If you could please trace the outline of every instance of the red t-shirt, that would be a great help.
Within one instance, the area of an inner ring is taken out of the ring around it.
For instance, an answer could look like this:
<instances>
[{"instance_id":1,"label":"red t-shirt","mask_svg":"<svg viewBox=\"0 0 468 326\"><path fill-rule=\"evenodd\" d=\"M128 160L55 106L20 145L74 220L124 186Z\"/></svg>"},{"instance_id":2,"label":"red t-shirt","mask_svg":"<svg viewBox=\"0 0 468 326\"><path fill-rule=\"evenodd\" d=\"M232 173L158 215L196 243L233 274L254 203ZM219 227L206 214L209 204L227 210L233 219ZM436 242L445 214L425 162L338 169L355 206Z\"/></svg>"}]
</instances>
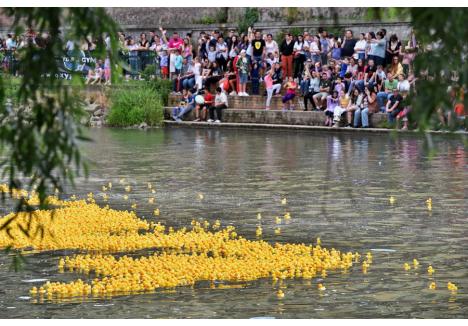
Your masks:
<instances>
[{"instance_id":1,"label":"red t-shirt","mask_svg":"<svg viewBox=\"0 0 468 326\"><path fill-rule=\"evenodd\" d=\"M207 91L206 90L204 96L205 104L212 104L213 102L213 95Z\"/></svg>"}]
</instances>

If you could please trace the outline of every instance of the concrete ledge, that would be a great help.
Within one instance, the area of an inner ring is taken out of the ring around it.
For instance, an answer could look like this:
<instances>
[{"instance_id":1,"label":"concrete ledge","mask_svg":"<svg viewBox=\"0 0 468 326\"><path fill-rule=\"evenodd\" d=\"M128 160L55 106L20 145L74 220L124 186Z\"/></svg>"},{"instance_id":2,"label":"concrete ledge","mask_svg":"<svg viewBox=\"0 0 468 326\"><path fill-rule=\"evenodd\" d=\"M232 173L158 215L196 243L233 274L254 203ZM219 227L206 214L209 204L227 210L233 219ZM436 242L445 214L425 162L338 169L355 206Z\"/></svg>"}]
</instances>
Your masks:
<instances>
[{"instance_id":1,"label":"concrete ledge","mask_svg":"<svg viewBox=\"0 0 468 326\"><path fill-rule=\"evenodd\" d=\"M278 110L250 109L241 108L243 109L234 108L236 109L227 109L223 110L223 121L229 123L269 124L288 125L323 126L325 121L325 114L321 111L305 111L300 110L284 112ZM388 118L385 114L378 113L370 115L370 125L374 127L379 125ZM172 107L165 107L165 119L171 119ZM188 121L194 120L194 116L193 112L189 112L183 120ZM344 114L342 119L345 119Z\"/></svg>"},{"instance_id":2,"label":"concrete ledge","mask_svg":"<svg viewBox=\"0 0 468 326\"><path fill-rule=\"evenodd\" d=\"M164 120L164 126L172 127L189 128L224 129L240 129L263 130L294 131L317 131L336 132L369 133L373 133L388 134L392 133L407 134L416 134L421 132L417 130L388 129L384 128L354 128L318 126L298 125L276 124L241 123L231 123L227 122L219 123L212 123L188 121L178 122L170 120ZM427 131L423 133L452 135L453 133L445 131ZM468 135L468 132L460 131L454 133L456 134Z\"/></svg>"}]
</instances>

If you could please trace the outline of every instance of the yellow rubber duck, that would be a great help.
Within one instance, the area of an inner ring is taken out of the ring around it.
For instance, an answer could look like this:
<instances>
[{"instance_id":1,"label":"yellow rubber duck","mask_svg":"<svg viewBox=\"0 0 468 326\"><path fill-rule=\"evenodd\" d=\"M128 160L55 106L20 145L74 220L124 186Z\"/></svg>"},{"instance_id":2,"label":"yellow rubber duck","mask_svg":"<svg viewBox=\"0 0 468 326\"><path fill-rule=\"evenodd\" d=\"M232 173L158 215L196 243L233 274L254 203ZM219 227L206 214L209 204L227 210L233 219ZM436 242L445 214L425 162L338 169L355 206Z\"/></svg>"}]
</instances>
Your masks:
<instances>
[{"instance_id":1,"label":"yellow rubber duck","mask_svg":"<svg viewBox=\"0 0 468 326\"><path fill-rule=\"evenodd\" d=\"M119 181L120 184L124 184L126 182L125 178L121 178Z\"/></svg>"},{"instance_id":2,"label":"yellow rubber duck","mask_svg":"<svg viewBox=\"0 0 468 326\"><path fill-rule=\"evenodd\" d=\"M131 192L131 188L132 189L130 185L128 185L125 187L125 191L127 192Z\"/></svg>"},{"instance_id":3,"label":"yellow rubber duck","mask_svg":"<svg viewBox=\"0 0 468 326\"><path fill-rule=\"evenodd\" d=\"M198 199L201 200L205 199L204 198L204 195L201 193L198 194Z\"/></svg>"},{"instance_id":4,"label":"yellow rubber duck","mask_svg":"<svg viewBox=\"0 0 468 326\"><path fill-rule=\"evenodd\" d=\"M432 209L432 204L428 203L427 206L427 208L430 212Z\"/></svg>"},{"instance_id":5,"label":"yellow rubber duck","mask_svg":"<svg viewBox=\"0 0 468 326\"><path fill-rule=\"evenodd\" d=\"M124 195L123 198L124 200L128 200L129 196L128 198L128 195Z\"/></svg>"},{"instance_id":6,"label":"yellow rubber duck","mask_svg":"<svg viewBox=\"0 0 468 326\"><path fill-rule=\"evenodd\" d=\"M447 285L448 290L453 291L457 291L458 289L458 288L454 283L448 282Z\"/></svg>"},{"instance_id":7,"label":"yellow rubber duck","mask_svg":"<svg viewBox=\"0 0 468 326\"><path fill-rule=\"evenodd\" d=\"M108 188L111 189L112 189L112 182L109 182L108 184Z\"/></svg>"},{"instance_id":8,"label":"yellow rubber duck","mask_svg":"<svg viewBox=\"0 0 468 326\"><path fill-rule=\"evenodd\" d=\"M317 245L321 245L321 241L320 237L317 237L316 242Z\"/></svg>"},{"instance_id":9,"label":"yellow rubber duck","mask_svg":"<svg viewBox=\"0 0 468 326\"><path fill-rule=\"evenodd\" d=\"M282 290L278 290L277 293L277 297L280 299L284 298L285 295L283 291Z\"/></svg>"},{"instance_id":10,"label":"yellow rubber duck","mask_svg":"<svg viewBox=\"0 0 468 326\"><path fill-rule=\"evenodd\" d=\"M256 229L256 236L259 237L262 235L262 230L261 226L258 226Z\"/></svg>"},{"instance_id":11,"label":"yellow rubber duck","mask_svg":"<svg viewBox=\"0 0 468 326\"><path fill-rule=\"evenodd\" d=\"M431 282L429 286L429 289L434 290L436 289L436 283L435 282Z\"/></svg>"},{"instance_id":12,"label":"yellow rubber duck","mask_svg":"<svg viewBox=\"0 0 468 326\"><path fill-rule=\"evenodd\" d=\"M281 228L276 228L274 232L276 235L282 234L281 233Z\"/></svg>"},{"instance_id":13,"label":"yellow rubber duck","mask_svg":"<svg viewBox=\"0 0 468 326\"><path fill-rule=\"evenodd\" d=\"M416 270L419 266L419 263L417 259L413 259L413 265Z\"/></svg>"},{"instance_id":14,"label":"yellow rubber duck","mask_svg":"<svg viewBox=\"0 0 468 326\"><path fill-rule=\"evenodd\" d=\"M432 205L432 198L431 197L426 200L426 204L431 205Z\"/></svg>"},{"instance_id":15,"label":"yellow rubber duck","mask_svg":"<svg viewBox=\"0 0 468 326\"><path fill-rule=\"evenodd\" d=\"M260 220L262 219L262 217L261 213L257 213L257 219Z\"/></svg>"},{"instance_id":16,"label":"yellow rubber duck","mask_svg":"<svg viewBox=\"0 0 468 326\"><path fill-rule=\"evenodd\" d=\"M156 193L155 189L151 189L151 193L154 194Z\"/></svg>"},{"instance_id":17,"label":"yellow rubber duck","mask_svg":"<svg viewBox=\"0 0 468 326\"><path fill-rule=\"evenodd\" d=\"M155 200L155 199L156 198L152 197L148 199L148 203L150 204L154 204Z\"/></svg>"},{"instance_id":18,"label":"yellow rubber duck","mask_svg":"<svg viewBox=\"0 0 468 326\"><path fill-rule=\"evenodd\" d=\"M287 199L285 198L284 198L281 200L281 204L284 205L288 204L287 203Z\"/></svg>"},{"instance_id":19,"label":"yellow rubber duck","mask_svg":"<svg viewBox=\"0 0 468 326\"><path fill-rule=\"evenodd\" d=\"M435 273L435 271L432 266L429 266L427 270L428 274L431 275L434 273Z\"/></svg>"},{"instance_id":20,"label":"yellow rubber duck","mask_svg":"<svg viewBox=\"0 0 468 326\"><path fill-rule=\"evenodd\" d=\"M291 217L290 213L288 211L286 214L285 212L284 218L285 220L289 220Z\"/></svg>"},{"instance_id":21,"label":"yellow rubber duck","mask_svg":"<svg viewBox=\"0 0 468 326\"><path fill-rule=\"evenodd\" d=\"M397 199L393 196L390 196L389 199L390 204L394 204L396 200Z\"/></svg>"},{"instance_id":22,"label":"yellow rubber duck","mask_svg":"<svg viewBox=\"0 0 468 326\"><path fill-rule=\"evenodd\" d=\"M160 215L160 211L158 208L153 211L154 216L159 216Z\"/></svg>"},{"instance_id":23,"label":"yellow rubber duck","mask_svg":"<svg viewBox=\"0 0 468 326\"><path fill-rule=\"evenodd\" d=\"M281 219L280 217L276 216L275 218L275 222L276 224L280 224L282 220Z\"/></svg>"},{"instance_id":24,"label":"yellow rubber duck","mask_svg":"<svg viewBox=\"0 0 468 326\"><path fill-rule=\"evenodd\" d=\"M320 282L317 286L318 290L323 291L327 290L326 289L326 287L321 283Z\"/></svg>"},{"instance_id":25,"label":"yellow rubber duck","mask_svg":"<svg viewBox=\"0 0 468 326\"><path fill-rule=\"evenodd\" d=\"M33 296L37 295L38 291L36 287L34 287L30 290L30 294Z\"/></svg>"},{"instance_id":26,"label":"yellow rubber duck","mask_svg":"<svg viewBox=\"0 0 468 326\"><path fill-rule=\"evenodd\" d=\"M102 191L105 192L109 189L105 186L102 186Z\"/></svg>"},{"instance_id":27,"label":"yellow rubber duck","mask_svg":"<svg viewBox=\"0 0 468 326\"><path fill-rule=\"evenodd\" d=\"M134 202L131 206L132 209L136 209L137 208L137 204L135 203Z\"/></svg>"},{"instance_id":28,"label":"yellow rubber duck","mask_svg":"<svg viewBox=\"0 0 468 326\"><path fill-rule=\"evenodd\" d=\"M405 263L404 266L405 271L409 271L411 268L411 266L407 263Z\"/></svg>"},{"instance_id":29,"label":"yellow rubber duck","mask_svg":"<svg viewBox=\"0 0 468 326\"><path fill-rule=\"evenodd\" d=\"M148 182L147 185L148 189L151 190L152 188L152 184Z\"/></svg>"}]
</instances>

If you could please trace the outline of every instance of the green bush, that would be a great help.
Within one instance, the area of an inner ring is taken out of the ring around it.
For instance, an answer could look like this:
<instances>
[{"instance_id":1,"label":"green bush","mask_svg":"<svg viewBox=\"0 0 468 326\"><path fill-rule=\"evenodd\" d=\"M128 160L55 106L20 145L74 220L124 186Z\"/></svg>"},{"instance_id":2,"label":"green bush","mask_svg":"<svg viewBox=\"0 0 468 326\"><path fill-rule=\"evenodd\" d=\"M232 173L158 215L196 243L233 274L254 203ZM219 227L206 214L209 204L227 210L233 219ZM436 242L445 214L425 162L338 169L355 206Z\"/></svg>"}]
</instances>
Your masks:
<instances>
[{"instance_id":1,"label":"green bush","mask_svg":"<svg viewBox=\"0 0 468 326\"><path fill-rule=\"evenodd\" d=\"M148 83L148 87L149 87L154 90L155 93L159 95L161 99L164 106L168 106L168 98L169 94L172 90L173 85L171 80L157 79L153 79L155 80L150 80Z\"/></svg>"},{"instance_id":2,"label":"green bush","mask_svg":"<svg viewBox=\"0 0 468 326\"><path fill-rule=\"evenodd\" d=\"M116 88L112 90L110 98L111 103L110 110L107 121L110 126L125 127L136 125L145 122L150 126L160 125L163 120L163 101L160 94L157 93L153 88L145 86L137 87L130 87Z\"/></svg>"},{"instance_id":3,"label":"green bush","mask_svg":"<svg viewBox=\"0 0 468 326\"><path fill-rule=\"evenodd\" d=\"M149 66L148 64L143 72L142 70L141 77L146 81L151 79L151 77L154 77L155 73L155 65L153 64L149 64Z\"/></svg>"},{"instance_id":4,"label":"green bush","mask_svg":"<svg viewBox=\"0 0 468 326\"><path fill-rule=\"evenodd\" d=\"M239 33L246 32L247 32L248 28L249 27L254 25L259 19L260 14L257 8L246 8L245 10L245 14L238 22L238 29Z\"/></svg>"}]
</instances>

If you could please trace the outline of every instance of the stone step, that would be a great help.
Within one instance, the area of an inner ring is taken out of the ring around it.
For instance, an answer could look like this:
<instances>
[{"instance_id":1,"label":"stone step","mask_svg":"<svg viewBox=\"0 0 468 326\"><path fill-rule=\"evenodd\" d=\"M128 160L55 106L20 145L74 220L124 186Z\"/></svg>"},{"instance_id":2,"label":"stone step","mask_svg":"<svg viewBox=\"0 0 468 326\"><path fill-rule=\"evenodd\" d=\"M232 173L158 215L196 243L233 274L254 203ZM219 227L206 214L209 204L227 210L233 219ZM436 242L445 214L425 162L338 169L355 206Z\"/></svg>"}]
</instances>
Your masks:
<instances>
[{"instance_id":1,"label":"stone step","mask_svg":"<svg viewBox=\"0 0 468 326\"><path fill-rule=\"evenodd\" d=\"M228 96L228 103L230 108L237 109L265 109L266 101L266 96L256 95L251 95L249 96ZM282 100L282 96L273 96L271 102L270 106L271 110L282 110L283 106ZM169 106L177 106L182 98L182 95L170 94L168 102ZM300 110L304 110L303 98L299 96L296 96L293 101L293 105L295 109ZM313 108L310 104L308 108Z\"/></svg>"},{"instance_id":2,"label":"stone step","mask_svg":"<svg viewBox=\"0 0 468 326\"><path fill-rule=\"evenodd\" d=\"M223 109L223 122L236 123L267 124L296 125L323 126L325 121L325 116L324 112L318 111L293 111L283 112L280 110L268 110L270 111L254 109L229 109ZM387 119L387 115L380 113L370 115L370 125L373 127L378 127ZM166 107L164 116L166 120L171 120L171 116L173 107ZM194 121L194 112L192 111L184 117L184 121ZM345 118L343 114L343 119Z\"/></svg>"}]
</instances>

